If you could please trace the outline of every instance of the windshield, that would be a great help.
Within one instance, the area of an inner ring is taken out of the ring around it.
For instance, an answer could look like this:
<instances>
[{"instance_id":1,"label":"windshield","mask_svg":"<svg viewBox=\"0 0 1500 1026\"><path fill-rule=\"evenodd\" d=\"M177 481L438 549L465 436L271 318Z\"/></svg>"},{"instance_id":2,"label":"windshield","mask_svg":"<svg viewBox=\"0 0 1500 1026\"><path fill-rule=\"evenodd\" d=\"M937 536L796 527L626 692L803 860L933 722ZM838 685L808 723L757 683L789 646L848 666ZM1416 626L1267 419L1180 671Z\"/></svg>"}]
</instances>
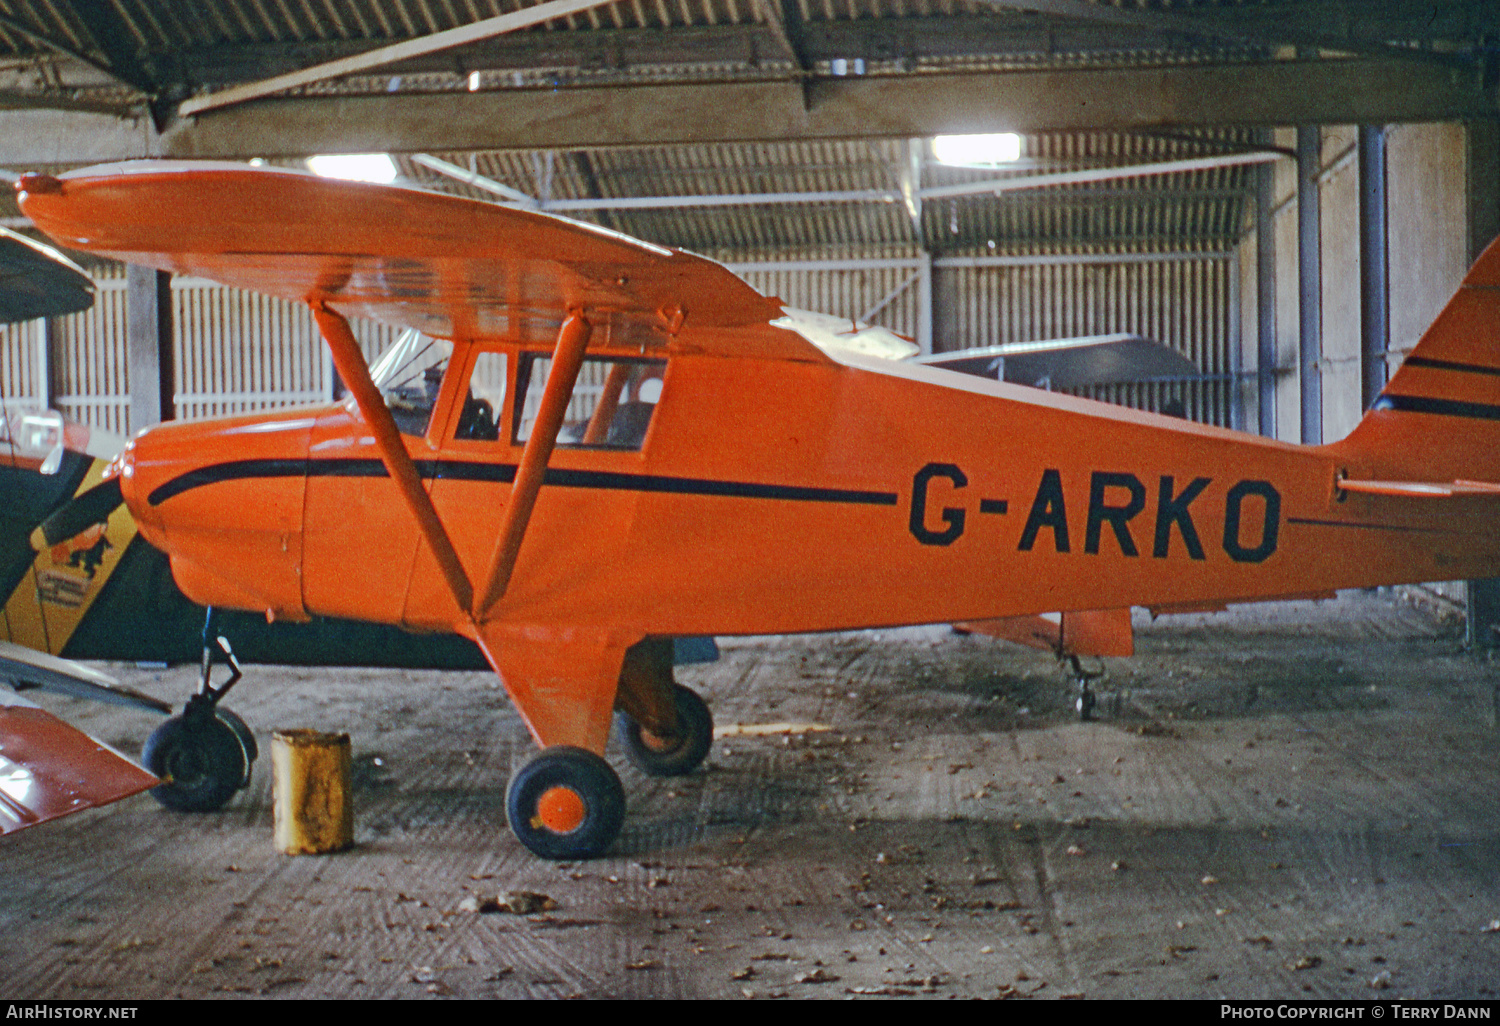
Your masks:
<instances>
[{"instance_id":1,"label":"windshield","mask_svg":"<svg viewBox=\"0 0 1500 1026\"><path fill-rule=\"evenodd\" d=\"M371 369L371 378L381 391L399 429L403 434L420 436L426 433L447 364L452 354L452 342L429 338L411 329L401 335L380 357Z\"/></svg>"}]
</instances>

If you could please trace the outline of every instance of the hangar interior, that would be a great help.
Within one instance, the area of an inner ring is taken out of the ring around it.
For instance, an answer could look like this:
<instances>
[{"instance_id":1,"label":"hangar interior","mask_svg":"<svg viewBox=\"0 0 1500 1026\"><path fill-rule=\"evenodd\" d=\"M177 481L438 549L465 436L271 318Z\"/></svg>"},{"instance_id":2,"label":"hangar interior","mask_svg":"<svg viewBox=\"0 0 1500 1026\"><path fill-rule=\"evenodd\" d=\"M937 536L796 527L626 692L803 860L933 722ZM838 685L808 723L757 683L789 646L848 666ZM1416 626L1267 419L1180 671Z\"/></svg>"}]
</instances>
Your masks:
<instances>
[{"instance_id":1,"label":"hangar interior","mask_svg":"<svg viewBox=\"0 0 1500 1026\"><path fill-rule=\"evenodd\" d=\"M0 0L0 165L8 176L141 158L235 160L303 168L314 155L386 154L396 183L559 214L714 258L788 305L888 327L932 354L1012 342L1127 332L1161 341L1192 359L1198 375L1082 390L1099 398L1157 411L1177 399L1190 419L1308 444L1336 440L1351 429L1500 227L1500 137L1496 91L1500 15L1493 0L883 0L318 0ZM309 311L278 299L78 256L98 283L91 311L0 329L0 397L125 435L159 420L215 416L332 398L338 385ZM1017 150L1003 157L944 157L944 138L1013 134ZM384 325L356 326L372 355L397 335ZM0 224L25 233L30 226L10 196L0 200ZM644 906L657 876L645 866L628 883ZM1475 608L1500 608L1490 583L1472 581ZM930 977L914 969L887 993L921 992ZM597 976L582 994L634 993ZM631 951L643 970L627 980L647 980L656 954ZM638 858L660 835L628 837ZM1500 637L1481 626L1470 640L1485 647ZM526 993L554 994L542 972ZM1469 592L1444 586L1441 593L1462 604Z\"/></svg>"},{"instance_id":2,"label":"hangar interior","mask_svg":"<svg viewBox=\"0 0 1500 1026\"><path fill-rule=\"evenodd\" d=\"M1495 12L1485 3L1351 5L1333 2L1112 4L1091 2L922 4L771 2L598 3L509 32L489 21L506 13L503 3L211 1L186 16L176 5L146 1L115 4L43 2L0 16L9 171L58 170L135 157L253 160L300 166L313 154L388 153L402 183L553 212L716 258L791 305L888 326L931 352L1060 337L1131 331L1172 345L1200 366L1201 379L1120 388L1108 398L1149 407L1175 394L1193 418L1308 443L1340 437L1352 427L1391 364L1412 346L1479 249L1500 230L1490 61ZM83 422L126 433L164 416L200 416L320 398L333 387L307 313L195 281L176 281L154 320L170 343L131 341L124 269L99 266L100 303L88 314L7 329L3 341L4 397L48 404ZM954 166L933 149L939 136L1016 132L1018 154L988 166ZM132 378L152 378L151 358L170 374L170 395L132 409ZM155 289L139 285L133 306L155 306ZM423 53L380 52L405 40ZM27 228L12 202L5 225ZM389 337L369 327L372 348Z\"/></svg>"}]
</instances>

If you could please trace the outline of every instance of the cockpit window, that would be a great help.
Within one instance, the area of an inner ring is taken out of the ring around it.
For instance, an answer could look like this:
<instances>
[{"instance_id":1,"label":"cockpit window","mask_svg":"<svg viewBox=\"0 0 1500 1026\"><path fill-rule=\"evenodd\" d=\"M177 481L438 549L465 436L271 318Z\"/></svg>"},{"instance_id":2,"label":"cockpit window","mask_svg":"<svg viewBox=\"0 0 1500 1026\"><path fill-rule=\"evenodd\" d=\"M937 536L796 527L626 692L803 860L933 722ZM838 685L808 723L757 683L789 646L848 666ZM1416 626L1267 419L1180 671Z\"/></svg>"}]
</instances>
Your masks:
<instances>
[{"instance_id":1,"label":"cockpit window","mask_svg":"<svg viewBox=\"0 0 1500 1026\"><path fill-rule=\"evenodd\" d=\"M480 351L475 357L473 370L455 431L455 439L483 441L497 441L499 437L499 414L502 410L506 387L507 360L505 354L491 351Z\"/></svg>"},{"instance_id":2,"label":"cockpit window","mask_svg":"<svg viewBox=\"0 0 1500 1026\"><path fill-rule=\"evenodd\" d=\"M556 444L560 446L641 450L657 402L661 393L666 361L635 359L587 359L582 364ZM524 354L518 369L514 441L522 444L530 437L551 365L550 359L540 354Z\"/></svg>"},{"instance_id":3,"label":"cockpit window","mask_svg":"<svg viewBox=\"0 0 1500 1026\"><path fill-rule=\"evenodd\" d=\"M401 434L420 436L425 435L437 399L443 375L453 350L452 342L431 339L412 330L404 333L384 352L371 369L371 377L382 393Z\"/></svg>"}]
</instances>

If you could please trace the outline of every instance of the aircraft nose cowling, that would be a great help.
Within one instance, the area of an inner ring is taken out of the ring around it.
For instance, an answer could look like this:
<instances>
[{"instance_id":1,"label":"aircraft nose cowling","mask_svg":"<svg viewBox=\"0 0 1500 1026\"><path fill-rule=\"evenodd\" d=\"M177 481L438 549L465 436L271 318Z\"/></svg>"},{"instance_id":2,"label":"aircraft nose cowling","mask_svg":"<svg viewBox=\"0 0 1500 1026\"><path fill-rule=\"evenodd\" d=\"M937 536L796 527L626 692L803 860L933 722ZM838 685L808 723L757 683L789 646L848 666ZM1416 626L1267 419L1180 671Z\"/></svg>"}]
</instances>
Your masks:
<instances>
[{"instance_id":1,"label":"aircraft nose cowling","mask_svg":"<svg viewBox=\"0 0 1500 1026\"><path fill-rule=\"evenodd\" d=\"M303 510L309 440L314 418L304 410L189 423L164 423L141 432L117 461L121 492L144 538L169 555L174 578L185 595L199 604L261 612L269 619L307 620L301 585Z\"/></svg>"}]
</instances>

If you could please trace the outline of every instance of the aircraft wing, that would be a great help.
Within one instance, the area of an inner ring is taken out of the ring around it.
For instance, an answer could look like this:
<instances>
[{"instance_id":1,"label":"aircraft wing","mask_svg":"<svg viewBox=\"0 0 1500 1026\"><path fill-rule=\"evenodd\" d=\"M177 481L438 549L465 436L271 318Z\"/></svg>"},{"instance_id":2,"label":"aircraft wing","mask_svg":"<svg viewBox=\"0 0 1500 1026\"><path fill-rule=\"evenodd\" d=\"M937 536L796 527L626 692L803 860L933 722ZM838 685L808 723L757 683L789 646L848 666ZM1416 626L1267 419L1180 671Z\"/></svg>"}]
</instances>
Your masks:
<instances>
[{"instance_id":1,"label":"aircraft wing","mask_svg":"<svg viewBox=\"0 0 1500 1026\"><path fill-rule=\"evenodd\" d=\"M94 286L87 273L56 250L0 227L0 322L13 322L68 314L88 309L94 301Z\"/></svg>"},{"instance_id":2,"label":"aircraft wing","mask_svg":"<svg viewBox=\"0 0 1500 1026\"><path fill-rule=\"evenodd\" d=\"M1164 344L1133 334L1112 334L981 347L915 358L914 362L1035 387L1065 388L1144 381L1153 379L1196 376L1200 369L1189 359Z\"/></svg>"},{"instance_id":3,"label":"aircraft wing","mask_svg":"<svg viewBox=\"0 0 1500 1026\"><path fill-rule=\"evenodd\" d=\"M600 227L534 211L409 189L319 178L306 172L223 163L139 161L83 169L60 176L26 175L17 184L23 211L45 232L64 245L181 274L195 275L300 302L324 302L340 313L413 328L443 338L504 338L553 345L568 308L585 307L596 326L592 344L655 348L667 345L685 324L693 328L691 347L723 347L725 354L822 361L821 351L794 332L765 328L782 314L780 301L763 296L721 265L693 254L645 243Z\"/></svg>"}]
</instances>

